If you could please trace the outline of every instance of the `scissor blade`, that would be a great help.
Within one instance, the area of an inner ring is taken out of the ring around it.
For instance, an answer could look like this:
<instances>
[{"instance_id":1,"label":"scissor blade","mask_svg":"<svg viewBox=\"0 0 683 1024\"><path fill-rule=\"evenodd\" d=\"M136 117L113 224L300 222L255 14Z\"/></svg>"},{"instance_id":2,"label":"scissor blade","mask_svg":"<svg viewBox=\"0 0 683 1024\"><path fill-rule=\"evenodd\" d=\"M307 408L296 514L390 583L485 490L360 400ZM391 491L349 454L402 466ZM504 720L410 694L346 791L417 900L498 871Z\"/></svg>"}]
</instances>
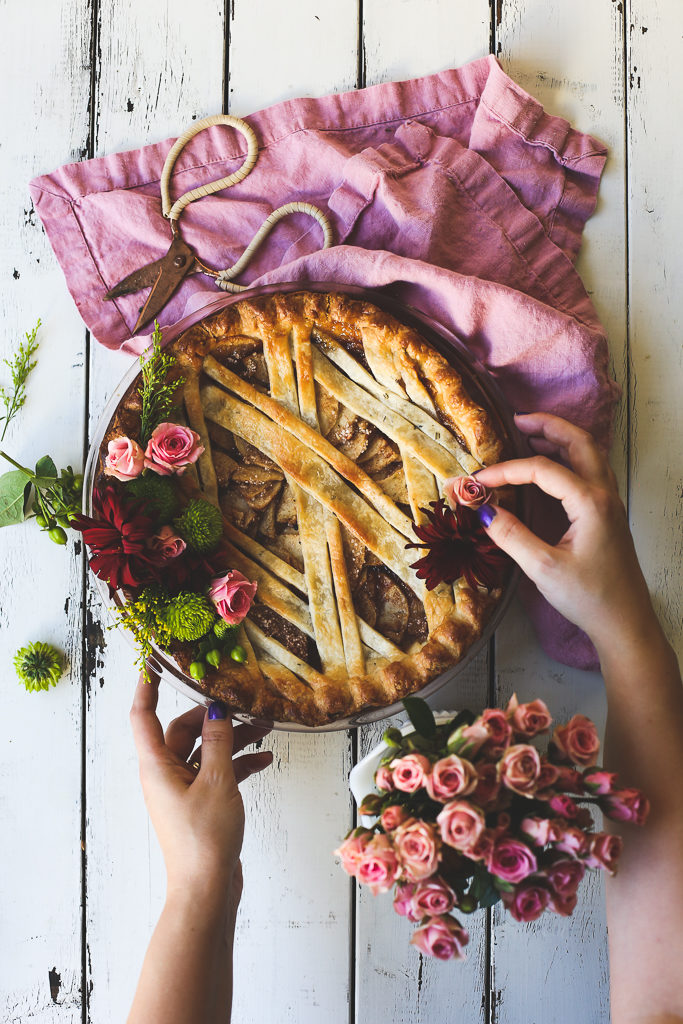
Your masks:
<instances>
[{"instance_id":1,"label":"scissor blade","mask_svg":"<svg viewBox=\"0 0 683 1024\"><path fill-rule=\"evenodd\" d=\"M164 256L132 272L106 293L105 300L109 300L136 292L146 287L152 286L158 278L161 266L166 257Z\"/></svg>"}]
</instances>

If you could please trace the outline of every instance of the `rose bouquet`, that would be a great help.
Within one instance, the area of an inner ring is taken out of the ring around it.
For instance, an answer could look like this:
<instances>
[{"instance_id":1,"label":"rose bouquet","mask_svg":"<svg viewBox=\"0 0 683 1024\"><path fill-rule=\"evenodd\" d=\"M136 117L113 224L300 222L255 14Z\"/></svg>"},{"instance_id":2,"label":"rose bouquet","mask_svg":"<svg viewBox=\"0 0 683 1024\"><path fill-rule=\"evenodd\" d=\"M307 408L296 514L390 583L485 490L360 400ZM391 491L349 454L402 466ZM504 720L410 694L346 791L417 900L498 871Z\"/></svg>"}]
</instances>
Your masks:
<instances>
[{"instance_id":1,"label":"rose bouquet","mask_svg":"<svg viewBox=\"0 0 683 1024\"><path fill-rule=\"evenodd\" d=\"M107 583L111 597L119 590L125 599L118 609L117 620L133 633L139 648L139 663L144 673L154 645L165 651L189 650L189 672L194 679L202 679L208 671L218 668L224 655L239 663L246 661L245 641L239 626L249 610L258 585L231 567L222 550L223 522L221 510L199 496L198 480L187 482L204 450L199 434L181 422L174 405L176 392L184 381L176 372L175 359L162 351L157 327L150 356L142 359L142 384L139 390L140 410L127 434L111 437L92 496L92 516L79 515L72 518L69 525L81 532L90 553L89 564L93 572Z\"/></svg>"},{"instance_id":2,"label":"rose bouquet","mask_svg":"<svg viewBox=\"0 0 683 1024\"><path fill-rule=\"evenodd\" d=\"M466 710L439 726L426 703L414 697L404 700L414 730L404 735L397 728L388 729L383 738L388 749L374 775L377 791L363 798L359 813L376 819L373 825L352 830L336 852L345 870L376 894L394 889L394 911L419 924L410 941L424 953L444 960L462 957L469 933L452 912L468 914L501 901L518 922L534 921L546 910L569 917L577 904L577 890L588 868L615 873L623 841L616 834L594 831L590 805L598 806L610 819L643 825L649 810L648 800L637 790L620 788L617 776L596 766L600 746L594 723L579 714L563 725L556 725L546 751L541 753L530 741L551 729L552 719L542 700L520 704L514 695L504 710L488 708L479 717Z\"/></svg>"}]
</instances>

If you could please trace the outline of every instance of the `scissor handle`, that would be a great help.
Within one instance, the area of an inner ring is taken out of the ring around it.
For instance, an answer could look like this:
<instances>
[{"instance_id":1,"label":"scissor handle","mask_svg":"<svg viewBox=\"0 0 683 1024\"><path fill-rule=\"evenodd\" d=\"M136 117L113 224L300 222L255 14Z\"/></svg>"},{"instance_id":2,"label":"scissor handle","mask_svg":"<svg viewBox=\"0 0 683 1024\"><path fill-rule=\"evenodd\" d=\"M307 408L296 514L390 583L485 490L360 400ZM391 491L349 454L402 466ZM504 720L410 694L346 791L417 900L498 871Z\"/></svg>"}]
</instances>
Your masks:
<instances>
[{"instance_id":1,"label":"scissor handle","mask_svg":"<svg viewBox=\"0 0 683 1024\"><path fill-rule=\"evenodd\" d=\"M258 156L258 141L254 132L246 122L234 116L221 114L208 117L196 122L177 139L166 158L161 177L160 185L163 215L174 225L185 207L196 200L227 188L243 180L252 171ZM247 154L241 167L230 175L198 187L186 193L172 203L169 189L170 179L175 161L187 143L196 135L205 129L218 124L232 127L243 135L247 143Z\"/></svg>"}]
</instances>

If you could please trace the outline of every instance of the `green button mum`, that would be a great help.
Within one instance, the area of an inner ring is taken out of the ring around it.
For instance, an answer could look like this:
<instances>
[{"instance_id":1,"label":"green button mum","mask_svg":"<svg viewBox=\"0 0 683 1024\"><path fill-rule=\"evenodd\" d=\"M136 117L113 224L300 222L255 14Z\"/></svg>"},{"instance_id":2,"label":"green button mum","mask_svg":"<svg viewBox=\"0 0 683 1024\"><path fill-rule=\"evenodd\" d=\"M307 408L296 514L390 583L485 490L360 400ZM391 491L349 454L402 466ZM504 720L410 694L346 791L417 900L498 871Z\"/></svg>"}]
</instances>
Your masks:
<instances>
[{"instance_id":1,"label":"green button mum","mask_svg":"<svg viewBox=\"0 0 683 1024\"><path fill-rule=\"evenodd\" d=\"M215 611L208 600L200 594L188 592L182 592L170 600L162 614L164 623L174 638L189 642L198 640L206 634L213 627L216 617Z\"/></svg>"},{"instance_id":2,"label":"green button mum","mask_svg":"<svg viewBox=\"0 0 683 1024\"><path fill-rule=\"evenodd\" d=\"M200 553L207 553L215 549L219 542L223 531L222 515L220 510L205 500L193 498L174 521L174 526L190 548Z\"/></svg>"},{"instance_id":3,"label":"green button mum","mask_svg":"<svg viewBox=\"0 0 683 1024\"><path fill-rule=\"evenodd\" d=\"M55 647L43 642L34 642L25 647L18 650L14 658L15 668L20 681L28 691L48 690L51 686L55 686L63 673L63 659L61 654Z\"/></svg>"}]
</instances>

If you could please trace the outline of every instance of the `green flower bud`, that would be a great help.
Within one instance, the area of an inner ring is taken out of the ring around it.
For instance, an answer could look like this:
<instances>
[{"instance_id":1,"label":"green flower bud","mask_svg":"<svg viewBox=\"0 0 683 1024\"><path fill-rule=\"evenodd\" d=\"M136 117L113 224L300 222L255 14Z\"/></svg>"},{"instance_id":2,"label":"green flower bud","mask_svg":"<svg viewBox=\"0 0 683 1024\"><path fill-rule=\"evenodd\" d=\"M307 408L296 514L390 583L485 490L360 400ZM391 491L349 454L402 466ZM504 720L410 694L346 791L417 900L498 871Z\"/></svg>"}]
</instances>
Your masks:
<instances>
[{"instance_id":1,"label":"green flower bud","mask_svg":"<svg viewBox=\"0 0 683 1024\"><path fill-rule=\"evenodd\" d=\"M49 530L49 536L52 541L59 545L65 545L67 541L67 536L65 530L60 526L55 526Z\"/></svg>"},{"instance_id":2,"label":"green flower bud","mask_svg":"<svg viewBox=\"0 0 683 1024\"><path fill-rule=\"evenodd\" d=\"M200 680L204 677L205 673L205 667L202 661L196 661L191 663L190 668L190 674L195 680Z\"/></svg>"},{"instance_id":3,"label":"green flower bud","mask_svg":"<svg viewBox=\"0 0 683 1024\"><path fill-rule=\"evenodd\" d=\"M404 737L402 735L400 730L394 727L387 728L383 735L383 742L389 746L400 747L403 742Z\"/></svg>"},{"instance_id":4,"label":"green flower bud","mask_svg":"<svg viewBox=\"0 0 683 1024\"><path fill-rule=\"evenodd\" d=\"M190 548L200 553L207 553L213 550L219 543L223 530L222 512L210 503L201 499L192 499L178 517L174 518L174 525L180 535L186 542Z\"/></svg>"},{"instance_id":5,"label":"green flower bud","mask_svg":"<svg viewBox=\"0 0 683 1024\"><path fill-rule=\"evenodd\" d=\"M240 645L236 645L230 652L230 656L235 662L242 663L247 660L247 655L245 649Z\"/></svg>"},{"instance_id":6,"label":"green flower bud","mask_svg":"<svg viewBox=\"0 0 683 1024\"><path fill-rule=\"evenodd\" d=\"M34 642L25 647L18 650L14 658L14 665L20 681L28 691L48 690L50 686L55 686L63 672L63 663L62 656L58 650L49 644L41 642Z\"/></svg>"},{"instance_id":7,"label":"green flower bud","mask_svg":"<svg viewBox=\"0 0 683 1024\"><path fill-rule=\"evenodd\" d=\"M218 668L221 660L221 651L213 647L206 655L206 660L213 668Z\"/></svg>"},{"instance_id":8,"label":"green flower bud","mask_svg":"<svg viewBox=\"0 0 683 1024\"><path fill-rule=\"evenodd\" d=\"M369 794L363 798L359 811L363 815L372 816L380 814L384 800L383 797L376 794Z\"/></svg>"},{"instance_id":9,"label":"green flower bud","mask_svg":"<svg viewBox=\"0 0 683 1024\"><path fill-rule=\"evenodd\" d=\"M458 909L465 913L471 913L477 909L478 905L477 900L468 893L462 895L458 901L457 904Z\"/></svg>"}]
</instances>

